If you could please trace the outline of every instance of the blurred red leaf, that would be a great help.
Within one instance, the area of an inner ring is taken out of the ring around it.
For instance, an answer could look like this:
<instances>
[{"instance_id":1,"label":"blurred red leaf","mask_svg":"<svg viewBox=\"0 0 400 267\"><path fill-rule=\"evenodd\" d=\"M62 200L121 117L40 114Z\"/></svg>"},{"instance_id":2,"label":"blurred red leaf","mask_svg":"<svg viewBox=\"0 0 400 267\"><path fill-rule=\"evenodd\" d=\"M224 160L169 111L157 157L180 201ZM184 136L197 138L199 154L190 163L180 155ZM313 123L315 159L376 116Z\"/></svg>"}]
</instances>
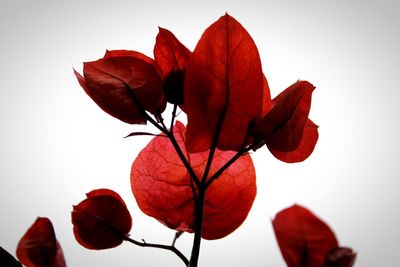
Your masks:
<instances>
[{"instance_id":1,"label":"blurred red leaf","mask_svg":"<svg viewBox=\"0 0 400 267\"><path fill-rule=\"evenodd\" d=\"M146 214L155 218L170 228L182 231L193 232L194 226L194 202L189 175L169 140L160 136L154 138L139 154L132 165L131 178L132 189L140 209ZM241 157L234 163L216 180L207 189L205 204L202 237L206 239L217 239L228 235L241 225L247 216L256 195L255 170L250 156L246 155ZM178 121L174 129L174 135L197 175L203 174L208 156L208 152L188 154L184 146L185 126ZM232 151L222 151L216 150L210 174L214 173L236 153Z\"/></svg>"},{"instance_id":2,"label":"blurred red leaf","mask_svg":"<svg viewBox=\"0 0 400 267\"><path fill-rule=\"evenodd\" d=\"M310 119L308 119L304 128L301 141L295 150L288 152L282 152L269 148L270 152L278 159L285 162L290 163L301 162L308 158L312 153L318 140L318 126L313 123Z\"/></svg>"},{"instance_id":3,"label":"blurred red leaf","mask_svg":"<svg viewBox=\"0 0 400 267\"><path fill-rule=\"evenodd\" d=\"M354 264L356 257L356 255L351 248L343 247L339 247L333 249L328 252L326 256L325 261L322 267L352 267Z\"/></svg>"},{"instance_id":4,"label":"blurred red leaf","mask_svg":"<svg viewBox=\"0 0 400 267\"><path fill-rule=\"evenodd\" d=\"M110 52L106 53L106 57L92 62L84 62L83 77L75 70L75 74L80 84L85 91L93 100L98 106L111 115L125 122L133 124L141 123L145 123L146 119L141 109L142 108L152 113L156 113L161 111L165 108L161 77L155 65L149 63L147 59L133 56L127 52ZM127 53L130 55L122 56L116 56L122 53Z\"/></svg>"},{"instance_id":5,"label":"blurred red leaf","mask_svg":"<svg viewBox=\"0 0 400 267\"><path fill-rule=\"evenodd\" d=\"M74 234L77 241L83 246L89 249L105 249L115 247L119 245L123 242L125 235L127 235L131 229L132 225L132 219L124 201L122 199L116 192L108 189L98 189L92 191L87 194L87 198L74 207L72 213L72 219Z\"/></svg>"},{"instance_id":6,"label":"blurred red leaf","mask_svg":"<svg viewBox=\"0 0 400 267\"><path fill-rule=\"evenodd\" d=\"M208 28L203 34L188 62L185 78L184 91L184 99L185 111L188 117L188 122L186 136L186 146L189 152L201 152L209 149L216 134L220 130L217 146L220 150L233 150L238 151L246 141L250 124L261 113L263 97L263 77L260 59L255 43L243 26L232 17L226 14Z\"/></svg>"},{"instance_id":7,"label":"blurred red leaf","mask_svg":"<svg viewBox=\"0 0 400 267\"><path fill-rule=\"evenodd\" d=\"M28 267L65 267L66 264L62 250L56 238L53 226L51 222L48 218L38 217L31 227L27 231L18 244L16 253L17 257L22 264Z\"/></svg>"},{"instance_id":8,"label":"blurred red leaf","mask_svg":"<svg viewBox=\"0 0 400 267\"><path fill-rule=\"evenodd\" d=\"M278 213L273 221L273 225L276 237L283 257L289 267L321 267L324 262L326 254L332 249L338 247L338 243L334 234L328 225L327 225L304 207L298 205L294 205Z\"/></svg>"}]
</instances>

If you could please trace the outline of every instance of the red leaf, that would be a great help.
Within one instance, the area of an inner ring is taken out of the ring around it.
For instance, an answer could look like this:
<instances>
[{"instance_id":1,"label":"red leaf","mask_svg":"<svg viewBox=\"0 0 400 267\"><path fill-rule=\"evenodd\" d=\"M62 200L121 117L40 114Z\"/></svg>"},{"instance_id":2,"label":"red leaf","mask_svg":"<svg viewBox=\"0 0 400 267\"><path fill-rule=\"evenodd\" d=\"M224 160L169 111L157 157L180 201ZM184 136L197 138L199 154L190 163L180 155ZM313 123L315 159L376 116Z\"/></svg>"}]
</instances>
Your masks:
<instances>
[{"instance_id":1,"label":"red leaf","mask_svg":"<svg viewBox=\"0 0 400 267\"><path fill-rule=\"evenodd\" d=\"M189 57L192 53L169 31L160 27L159 28L159 32L156 38L156 43L154 49L154 56L157 63L161 70L164 77L164 82L163 84L164 92L168 102L181 105L183 104L183 86L184 74Z\"/></svg>"},{"instance_id":2,"label":"red leaf","mask_svg":"<svg viewBox=\"0 0 400 267\"><path fill-rule=\"evenodd\" d=\"M154 66L154 67L157 71L159 73L160 77L162 77L162 73L157 63L151 58L139 52L130 50L107 50L104 56L104 58L120 57L133 57L144 61ZM163 98L155 111L155 113L161 113L165 110L166 106L166 101L163 95Z\"/></svg>"},{"instance_id":3,"label":"red leaf","mask_svg":"<svg viewBox=\"0 0 400 267\"><path fill-rule=\"evenodd\" d=\"M269 112L263 117L261 123L256 128L256 134L265 141L270 150L273 150L281 152L289 152L295 150L299 145L302 139L304 128L306 124L311 104L311 95L315 87L311 84L305 81L298 81L285 90L273 99L273 105Z\"/></svg>"},{"instance_id":4,"label":"red leaf","mask_svg":"<svg viewBox=\"0 0 400 267\"><path fill-rule=\"evenodd\" d=\"M127 123L145 123L146 119L141 110L141 108L153 113L158 112L163 105L164 98L162 88L162 83L160 75L154 64L150 64L142 59L130 56L117 56L113 57L108 57L92 62L88 62L84 63L83 77L75 71L75 74L80 84L88 95L106 112L115 117Z\"/></svg>"},{"instance_id":5,"label":"red leaf","mask_svg":"<svg viewBox=\"0 0 400 267\"><path fill-rule=\"evenodd\" d=\"M338 243L334 234L330 228L326 224L305 208L298 205L294 205L278 213L273 221L273 225L276 237L282 254L288 266L289 267L321 267L324 261L326 255L329 250L338 246Z\"/></svg>"},{"instance_id":6,"label":"red leaf","mask_svg":"<svg viewBox=\"0 0 400 267\"><path fill-rule=\"evenodd\" d=\"M325 261L322 267L352 267L354 264L356 257L356 253L353 252L351 248L343 247L339 247L333 249L328 252L326 256Z\"/></svg>"},{"instance_id":7,"label":"red leaf","mask_svg":"<svg viewBox=\"0 0 400 267\"><path fill-rule=\"evenodd\" d=\"M115 247L119 245L123 242L125 235L127 235L131 229L132 225L132 219L124 201L122 199L116 192L108 189L96 189L87 194L87 198L74 207L72 214L72 222L74 226L74 234L77 241L83 246L89 249L105 249Z\"/></svg>"},{"instance_id":8,"label":"red leaf","mask_svg":"<svg viewBox=\"0 0 400 267\"><path fill-rule=\"evenodd\" d=\"M146 214L155 218L170 228L182 231L193 232L194 214L194 203L189 174L168 139L160 136L154 138L139 154L132 166L131 177L131 183L133 192L140 209ZM241 225L247 216L256 195L255 172L250 155L241 157L233 164L216 180L210 186L207 190L204 211L204 219L202 237L206 239L217 239L228 235ZM178 121L174 129L174 135L184 153L188 158L197 175L203 174L208 156L208 152L188 154L184 146L185 126ZM222 151L216 150L210 174L214 173L236 153L232 151Z\"/></svg>"},{"instance_id":9,"label":"red leaf","mask_svg":"<svg viewBox=\"0 0 400 267\"><path fill-rule=\"evenodd\" d=\"M207 29L202 36L189 60L186 72L184 88L184 97L185 111L188 116L188 122L186 136L186 146L189 152L201 152L209 149L216 134L220 131L217 146L220 150L233 150L238 151L246 141L250 122L260 115L262 107L263 91L263 77L259 55L255 44L251 37L241 24L229 15L225 15Z\"/></svg>"},{"instance_id":10,"label":"red leaf","mask_svg":"<svg viewBox=\"0 0 400 267\"><path fill-rule=\"evenodd\" d=\"M314 149L318 139L318 126L313 123L310 119L308 119L304 128L302 139L300 143L296 149L290 152L282 152L269 148L271 153L278 159L285 162L290 163L300 162L305 160L310 156Z\"/></svg>"},{"instance_id":11,"label":"red leaf","mask_svg":"<svg viewBox=\"0 0 400 267\"><path fill-rule=\"evenodd\" d=\"M28 267L65 267L66 265L62 250L56 238L53 226L51 222L48 218L38 217L19 242L16 253L17 257L22 264Z\"/></svg>"},{"instance_id":12,"label":"red leaf","mask_svg":"<svg viewBox=\"0 0 400 267\"><path fill-rule=\"evenodd\" d=\"M156 62L160 68L164 77L168 75L172 71L181 71L185 69L187 64L188 59L191 53L169 30L159 27L159 32L156 38L156 43L154 49L154 57Z\"/></svg>"}]
</instances>

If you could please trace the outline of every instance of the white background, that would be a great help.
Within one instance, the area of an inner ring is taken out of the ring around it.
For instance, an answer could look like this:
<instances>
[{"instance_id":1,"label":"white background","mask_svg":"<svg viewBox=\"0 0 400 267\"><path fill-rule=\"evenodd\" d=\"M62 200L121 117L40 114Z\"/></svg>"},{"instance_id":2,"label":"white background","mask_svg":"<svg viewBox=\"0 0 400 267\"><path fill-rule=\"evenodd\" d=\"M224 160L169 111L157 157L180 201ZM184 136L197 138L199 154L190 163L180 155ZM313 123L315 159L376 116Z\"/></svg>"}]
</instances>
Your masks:
<instances>
[{"instance_id":1,"label":"white background","mask_svg":"<svg viewBox=\"0 0 400 267\"><path fill-rule=\"evenodd\" d=\"M400 236L399 195L399 87L397 79L400 72L399 7L394 2L376 1L220 1L103 1L13 1L1 0L0 6L0 246L14 254L18 241L37 216L46 216L52 220L69 266L183 266L178 258L170 252L124 244L117 248L104 251L88 251L74 240L70 218L71 207L84 199L84 194L92 189L106 187L118 191L127 203L133 215L133 237L151 242L169 243L175 233L142 213L137 207L130 189L130 166L138 152L150 139L146 137L123 139L131 131L154 130L150 127L127 125L102 112L81 89L73 75L72 66L81 72L82 62L100 59L106 49L133 49L151 56L158 25L169 29L192 50L205 28L227 12L240 21L253 37L259 49L264 69L274 96L298 79L308 80L316 86L310 116L320 127L320 138L314 153L306 162L292 165L284 164L273 158L264 147L253 156L257 171L258 195L246 222L230 236L221 240L202 242L200 266L245 266L276 267L285 266L274 237L270 222L277 211L296 202L309 208L322 218L334 229L341 244L353 247L358 253L356 267L397 266ZM186 233L178 242L178 247L189 256L192 236Z\"/></svg>"}]
</instances>

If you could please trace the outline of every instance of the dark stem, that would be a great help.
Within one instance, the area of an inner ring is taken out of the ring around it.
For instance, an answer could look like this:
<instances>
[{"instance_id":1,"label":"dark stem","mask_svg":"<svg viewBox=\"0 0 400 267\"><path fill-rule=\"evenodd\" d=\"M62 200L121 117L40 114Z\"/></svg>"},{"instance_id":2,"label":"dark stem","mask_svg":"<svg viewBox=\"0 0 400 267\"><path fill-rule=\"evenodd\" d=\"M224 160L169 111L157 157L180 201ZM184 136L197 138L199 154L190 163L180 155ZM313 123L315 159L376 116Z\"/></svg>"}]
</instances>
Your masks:
<instances>
[{"instance_id":1,"label":"dark stem","mask_svg":"<svg viewBox=\"0 0 400 267\"><path fill-rule=\"evenodd\" d=\"M191 177L194 181L196 185L199 185L199 180L197 176L194 172L185 156L179 146L174 136L172 131L168 131L168 130L163 122L163 120L161 120L162 126L155 121L145 110L141 103L138 100L132 90L131 91L130 89L129 94L131 98L137 106L141 113L145 116L147 120L163 133L169 137L173 146L181 160L185 166ZM125 83L125 82L121 80L125 85L129 88L129 85Z\"/></svg>"},{"instance_id":2,"label":"dark stem","mask_svg":"<svg viewBox=\"0 0 400 267\"><path fill-rule=\"evenodd\" d=\"M201 242L202 228L204 212L204 206L206 190L210 184L214 181L230 166L240 157L245 154L249 152L253 147L252 145L244 147L240 150L228 161L212 176L207 180L203 178L198 189L198 198L195 204L195 234L190 261L188 267L197 267L199 258L200 246ZM212 156L211 152L209 156Z\"/></svg>"},{"instance_id":3,"label":"dark stem","mask_svg":"<svg viewBox=\"0 0 400 267\"><path fill-rule=\"evenodd\" d=\"M197 267L199 258L201 240L202 230L204 208L205 194L205 190L201 186L198 191L198 200L195 204L195 233L191 255L190 262L188 266L189 267Z\"/></svg>"},{"instance_id":4,"label":"dark stem","mask_svg":"<svg viewBox=\"0 0 400 267\"><path fill-rule=\"evenodd\" d=\"M177 108L177 104L174 104L172 114L171 121L170 130L172 133L173 129L173 128L175 120Z\"/></svg>"},{"instance_id":5,"label":"dark stem","mask_svg":"<svg viewBox=\"0 0 400 267\"><path fill-rule=\"evenodd\" d=\"M211 167L214 156L218 143L223 124L228 107L229 99L229 87L228 66L227 64L225 71L225 83L226 97L223 109L218 119L217 123L211 144L209 154L202 178L198 187L198 200L195 205L195 226L196 228L191 257L189 267L197 267L198 263L200 248L202 229L203 225L204 207L205 197L207 186L207 180ZM226 60L228 65L229 60L229 43L227 42ZM228 30L228 25L226 27ZM226 39L229 41L229 38Z\"/></svg>"},{"instance_id":6,"label":"dark stem","mask_svg":"<svg viewBox=\"0 0 400 267\"><path fill-rule=\"evenodd\" d=\"M161 124L164 129L168 130L168 129L165 124L164 121L163 117L160 115L159 115L155 117L157 118L157 119Z\"/></svg>"},{"instance_id":7,"label":"dark stem","mask_svg":"<svg viewBox=\"0 0 400 267\"><path fill-rule=\"evenodd\" d=\"M163 134L161 135L162 134L157 134L146 132L133 132L128 135L123 138L126 138L136 136L154 136L167 137L167 136Z\"/></svg>"},{"instance_id":8,"label":"dark stem","mask_svg":"<svg viewBox=\"0 0 400 267\"><path fill-rule=\"evenodd\" d=\"M213 136L208 158L206 165L201 182L204 184L206 183L208 175L210 170L214 155L218 142L220 134L222 129L222 125L224 121L227 110L228 103L229 99L229 89L228 91L229 85L230 84L226 83L226 89L227 87L226 93L226 97L225 104L217 123L214 135Z\"/></svg>"},{"instance_id":9,"label":"dark stem","mask_svg":"<svg viewBox=\"0 0 400 267\"><path fill-rule=\"evenodd\" d=\"M194 179L192 178L191 177L190 182L191 188L193 196L194 202L195 203L197 203L198 199L197 198L197 193L196 188L194 184Z\"/></svg>"},{"instance_id":10,"label":"dark stem","mask_svg":"<svg viewBox=\"0 0 400 267\"><path fill-rule=\"evenodd\" d=\"M130 238L126 236L124 239L127 241L139 246L144 247L148 247L157 248L161 249L168 250L174 253L184 262L185 266L188 266L189 262L188 260L175 246L171 245L166 245L150 243L144 242L145 241L140 242Z\"/></svg>"},{"instance_id":11,"label":"dark stem","mask_svg":"<svg viewBox=\"0 0 400 267\"><path fill-rule=\"evenodd\" d=\"M147 113L143 108L143 113L146 117L148 121L149 121L162 132L169 137L170 140L173 146L181 160L184 165L197 186L198 186L200 182L198 177L197 176L194 172L189 163L178 144L174 136L172 131L168 131L166 128L161 126L152 118Z\"/></svg>"},{"instance_id":12,"label":"dark stem","mask_svg":"<svg viewBox=\"0 0 400 267\"><path fill-rule=\"evenodd\" d=\"M172 144L177 153L190 175L192 180L193 180L197 187L198 186L200 185L200 181L196 174L195 174L193 170L178 144L173 134L173 132L168 132L167 135L169 137Z\"/></svg>"}]
</instances>

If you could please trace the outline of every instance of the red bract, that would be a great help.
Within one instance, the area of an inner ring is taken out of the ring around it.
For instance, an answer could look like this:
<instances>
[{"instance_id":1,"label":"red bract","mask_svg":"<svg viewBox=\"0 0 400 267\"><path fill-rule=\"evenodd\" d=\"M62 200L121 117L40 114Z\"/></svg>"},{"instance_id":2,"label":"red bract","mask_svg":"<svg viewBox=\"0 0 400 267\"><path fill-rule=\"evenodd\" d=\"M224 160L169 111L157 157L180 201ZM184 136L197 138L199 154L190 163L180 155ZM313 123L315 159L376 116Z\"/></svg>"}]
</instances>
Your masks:
<instances>
[{"instance_id":1,"label":"red bract","mask_svg":"<svg viewBox=\"0 0 400 267\"><path fill-rule=\"evenodd\" d=\"M154 49L154 58L164 77L163 88L164 88L164 92L168 102L175 104L183 104L183 84L184 74L189 57L191 53L171 32L163 28L159 28L159 32L156 38L156 43Z\"/></svg>"},{"instance_id":2,"label":"red bract","mask_svg":"<svg viewBox=\"0 0 400 267\"><path fill-rule=\"evenodd\" d=\"M288 162L297 162L305 160L312 152L318 139L317 127L308 117L311 104L311 96L315 87L307 81L298 81L285 90L272 100L272 106L269 111L265 113L261 120L257 122L254 131L256 139L263 140L274 156L283 161Z\"/></svg>"},{"instance_id":3,"label":"red bract","mask_svg":"<svg viewBox=\"0 0 400 267\"><path fill-rule=\"evenodd\" d=\"M233 150L238 151L243 146L247 139L250 122L260 115L262 107L263 91L263 77L260 59L256 46L247 31L233 18L226 14L213 24L204 32L188 62L185 79L184 90L184 99L185 111L188 117L188 122L186 136L186 146L189 152L199 152L208 150L211 146L214 138L219 137L215 146L221 150Z\"/></svg>"},{"instance_id":4,"label":"red bract","mask_svg":"<svg viewBox=\"0 0 400 267\"><path fill-rule=\"evenodd\" d=\"M137 52L131 51L118 50L117 52L108 51L104 58L96 61L84 63L83 77L75 70L75 74L80 84L88 95L95 101L98 106L111 115L125 122L134 124L146 122L144 110L154 113L160 113L165 107L161 76L155 64L151 59Z\"/></svg>"},{"instance_id":5,"label":"red bract","mask_svg":"<svg viewBox=\"0 0 400 267\"><path fill-rule=\"evenodd\" d=\"M278 213L273 221L273 225L276 237L282 254L288 266L289 267L321 267L324 262L326 254L332 249L338 247L338 243L334 234L331 229L327 225L308 210L298 205L294 205Z\"/></svg>"},{"instance_id":6,"label":"red bract","mask_svg":"<svg viewBox=\"0 0 400 267\"><path fill-rule=\"evenodd\" d=\"M155 60L161 71L164 77L168 75L172 71L182 71L186 68L187 62L191 53L169 30L159 27L159 32L156 38L156 43L154 49L154 56Z\"/></svg>"},{"instance_id":7,"label":"red bract","mask_svg":"<svg viewBox=\"0 0 400 267\"><path fill-rule=\"evenodd\" d=\"M309 157L313 151L318 140L319 135L318 132L318 126L313 123L309 118L304 126L303 135L299 145L298 145L296 149L290 152L282 152L269 148L270 152L278 159L285 162L289 163L293 163L303 161Z\"/></svg>"},{"instance_id":8,"label":"red bract","mask_svg":"<svg viewBox=\"0 0 400 267\"><path fill-rule=\"evenodd\" d=\"M126 205L120 196L114 191L107 189L96 189L87 194L87 198L74 207L72 213L72 222L74 226L74 234L77 241L83 246L89 249L105 249L115 247L119 245L123 242L124 238L129 232L132 226L132 219Z\"/></svg>"},{"instance_id":9,"label":"red bract","mask_svg":"<svg viewBox=\"0 0 400 267\"><path fill-rule=\"evenodd\" d=\"M61 247L57 241L52 223L48 218L38 217L19 242L16 253L18 260L24 265L28 267L65 267L66 264Z\"/></svg>"},{"instance_id":10,"label":"red bract","mask_svg":"<svg viewBox=\"0 0 400 267\"><path fill-rule=\"evenodd\" d=\"M131 179L132 189L139 206L144 213L155 218L170 228L182 231L193 232L194 228L194 202L189 175L169 140L161 135L153 139L139 154L132 166ZM250 156L246 155L241 157L233 164L216 180L207 189L204 207L204 216L202 237L206 239L216 239L224 237L234 231L245 219L251 207L256 194L255 171ZM208 151L201 153L188 153L185 149L184 142L185 128L182 123L178 122L174 128L174 134L181 148L188 159L195 172L199 177L203 174L208 156ZM230 151L216 151L210 173L214 173L236 153Z\"/></svg>"}]
</instances>

